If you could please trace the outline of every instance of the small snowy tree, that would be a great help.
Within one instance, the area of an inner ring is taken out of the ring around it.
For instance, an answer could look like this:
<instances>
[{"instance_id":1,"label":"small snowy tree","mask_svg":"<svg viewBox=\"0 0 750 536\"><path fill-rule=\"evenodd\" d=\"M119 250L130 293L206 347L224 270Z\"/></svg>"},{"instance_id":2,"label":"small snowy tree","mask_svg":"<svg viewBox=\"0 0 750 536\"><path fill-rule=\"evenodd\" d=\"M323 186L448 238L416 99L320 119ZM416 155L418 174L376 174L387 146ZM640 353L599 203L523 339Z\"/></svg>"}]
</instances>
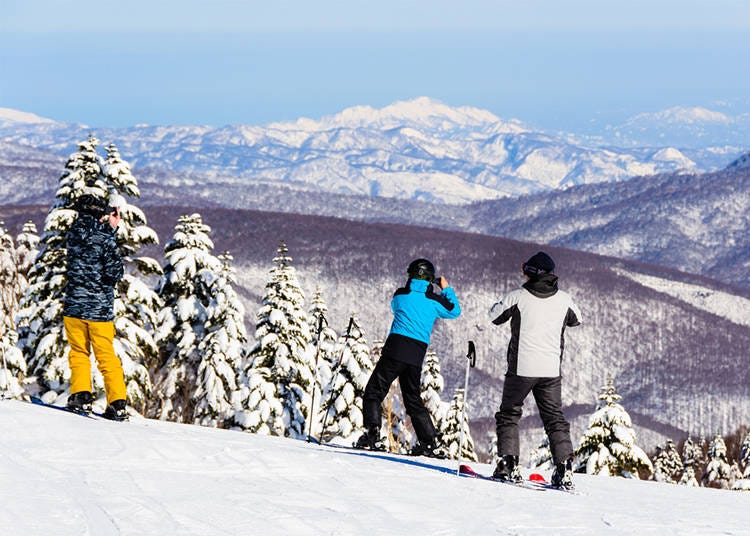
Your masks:
<instances>
[{"instance_id":1,"label":"small snowy tree","mask_svg":"<svg viewBox=\"0 0 750 536\"><path fill-rule=\"evenodd\" d=\"M727 458L727 451L725 442L721 436L716 435L711 442L708 453L708 462L702 476L702 486L723 489L730 489L733 485L736 474Z\"/></svg>"},{"instance_id":2,"label":"small snowy tree","mask_svg":"<svg viewBox=\"0 0 750 536\"><path fill-rule=\"evenodd\" d=\"M18 311L21 289L20 278L16 263L16 255L13 241L0 222L0 397L22 398L23 390L21 382L26 373L26 364L22 354L16 347L18 337L16 332L14 319Z\"/></svg>"},{"instance_id":3,"label":"small snowy tree","mask_svg":"<svg viewBox=\"0 0 750 536\"><path fill-rule=\"evenodd\" d=\"M66 169L59 180L55 203L51 206L45 221L44 231L39 242L39 252L28 274L28 287L21 302L21 309L18 316L18 325L22 327L19 342L31 374L36 375L39 390L46 401L53 401L66 390L70 374L68 363L68 346L63 329L62 312L66 279L66 235L77 215L73 207L80 194L90 194L103 199L107 197L107 187L102 175L101 160L96 151L98 140L91 135L88 140L79 144L79 151L71 155L66 164Z\"/></svg>"},{"instance_id":4,"label":"small snowy tree","mask_svg":"<svg viewBox=\"0 0 750 536\"><path fill-rule=\"evenodd\" d=\"M336 354L340 357L334 367L332 381L326 388L323 395L324 401L321 411L326 422L326 430L322 432L328 437L335 437L350 438L354 434L363 432L362 399L366 384L373 369L369 348L364 331L355 315L352 314L346 334L340 338L337 344Z\"/></svg>"},{"instance_id":5,"label":"small snowy tree","mask_svg":"<svg viewBox=\"0 0 750 536\"><path fill-rule=\"evenodd\" d=\"M16 243L15 250L16 264L21 295L22 297L28 285L28 275L40 250L38 250L40 238L37 233L37 229L35 225L32 221L28 221L23 226L22 230L17 236L15 242Z\"/></svg>"},{"instance_id":6,"label":"small snowy tree","mask_svg":"<svg viewBox=\"0 0 750 536\"><path fill-rule=\"evenodd\" d=\"M548 436L545 434L539 445L531 451L529 467L533 470L538 470L545 471L554 469L554 463L552 455Z\"/></svg>"},{"instance_id":7,"label":"small snowy tree","mask_svg":"<svg viewBox=\"0 0 750 536\"><path fill-rule=\"evenodd\" d=\"M741 448L739 464L741 469L743 470L741 479L736 480L732 489L746 491L750 491L750 430L745 437Z\"/></svg>"},{"instance_id":8,"label":"small snowy tree","mask_svg":"<svg viewBox=\"0 0 750 536\"><path fill-rule=\"evenodd\" d=\"M589 427L581 439L576 453L580 464L584 466L586 473L607 476L622 476L628 478L639 478L639 470L653 471L652 464L643 450L635 444L636 437L629 414L619 403L621 397L616 391L612 377L608 379L607 384L603 386L599 395L600 406L589 419Z\"/></svg>"},{"instance_id":9,"label":"small snowy tree","mask_svg":"<svg viewBox=\"0 0 750 536\"><path fill-rule=\"evenodd\" d=\"M214 244L209 237L210 227L204 224L199 214L180 216L173 239L165 246L165 264L157 292L164 304L158 320L158 328L155 339L160 351L161 365L155 373L155 404L150 410L151 414L159 419L193 423L196 399L197 378L201 357L198 346L206 334L207 309L212 299L207 282L214 279L207 274L221 272L221 263L211 252Z\"/></svg>"},{"instance_id":10,"label":"small snowy tree","mask_svg":"<svg viewBox=\"0 0 750 536\"><path fill-rule=\"evenodd\" d=\"M699 487L699 484L696 478L695 471L696 460L700 458L702 455L699 448L688 435L683 445L682 454L682 464L683 472L678 484L690 487Z\"/></svg>"},{"instance_id":11,"label":"small snowy tree","mask_svg":"<svg viewBox=\"0 0 750 536\"><path fill-rule=\"evenodd\" d=\"M679 481L683 466L681 458L672 440L668 439L664 447L658 446L656 454L652 460L654 469L650 478L660 482L675 483Z\"/></svg>"},{"instance_id":12,"label":"small snowy tree","mask_svg":"<svg viewBox=\"0 0 750 536\"><path fill-rule=\"evenodd\" d=\"M400 386L397 380L391 386L388 394L382 403L383 421L382 425L385 430L385 434L390 452L398 453L407 454L414 442L414 435L413 430L407 422L405 407L401 397Z\"/></svg>"},{"instance_id":13,"label":"small snowy tree","mask_svg":"<svg viewBox=\"0 0 750 536\"><path fill-rule=\"evenodd\" d=\"M257 342L250 352L248 363L242 376L247 385L240 390L239 396L235 399L236 409L234 425L249 431L299 438L306 437L306 424L310 410L310 397L315 381L313 357L309 352L310 326L305 309L305 298L299 284L285 244L281 242L279 246L265 291L262 305L257 315L255 338Z\"/></svg>"},{"instance_id":14,"label":"small snowy tree","mask_svg":"<svg viewBox=\"0 0 750 536\"><path fill-rule=\"evenodd\" d=\"M460 456L461 460L478 461L474 449L474 444L470 430L468 415L464 410L464 390L460 388L455 390L455 393L442 424L441 435L444 444L450 459L458 459L459 455L459 445L461 437L461 432L463 429L463 445L460 452Z\"/></svg>"},{"instance_id":15,"label":"small snowy tree","mask_svg":"<svg viewBox=\"0 0 750 536\"><path fill-rule=\"evenodd\" d=\"M439 361L435 352L429 351L426 354L424 364L422 369L421 386L421 397L437 429L440 430L448 408L448 403L442 401L440 394L444 387L444 380L442 376Z\"/></svg>"},{"instance_id":16,"label":"small snowy tree","mask_svg":"<svg viewBox=\"0 0 750 536\"><path fill-rule=\"evenodd\" d=\"M309 352L313 357L313 361L316 366L315 373L315 398L314 403L315 407L311 409L316 416L311 434L316 435L321 421L321 414L319 410L322 404L322 395L332 378L332 372L336 358L335 348L338 337L335 331L330 326L328 320L328 310L320 288L316 288L308 313L311 337Z\"/></svg>"},{"instance_id":17,"label":"small snowy tree","mask_svg":"<svg viewBox=\"0 0 750 536\"><path fill-rule=\"evenodd\" d=\"M211 300L206 309L206 334L198 345L198 353L201 359L197 373L197 388L194 395L195 403L194 422L206 426L225 426L233 414L232 395L237 388L237 380L236 375L240 368L247 339L244 323L244 307L233 288L236 281L232 255L226 253L218 257L222 267L218 274L210 270L203 270L201 274L204 279Z\"/></svg>"}]
</instances>

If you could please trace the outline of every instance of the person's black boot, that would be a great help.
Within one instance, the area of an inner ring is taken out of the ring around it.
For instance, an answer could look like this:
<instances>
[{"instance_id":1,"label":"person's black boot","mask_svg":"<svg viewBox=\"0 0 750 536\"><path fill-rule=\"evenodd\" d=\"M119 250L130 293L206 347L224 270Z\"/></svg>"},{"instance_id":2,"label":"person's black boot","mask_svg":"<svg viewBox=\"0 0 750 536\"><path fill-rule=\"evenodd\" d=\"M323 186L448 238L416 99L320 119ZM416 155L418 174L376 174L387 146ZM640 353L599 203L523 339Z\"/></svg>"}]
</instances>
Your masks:
<instances>
[{"instance_id":1,"label":"person's black boot","mask_svg":"<svg viewBox=\"0 0 750 536\"><path fill-rule=\"evenodd\" d=\"M384 444L380 437L379 429L376 427L372 427L363 433L354 445L355 448L367 450L380 451L385 451L386 449Z\"/></svg>"},{"instance_id":2,"label":"person's black boot","mask_svg":"<svg viewBox=\"0 0 750 536\"><path fill-rule=\"evenodd\" d=\"M70 411L84 415L89 414L92 410L93 394L88 391L82 391L70 395L68 398L66 408Z\"/></svg>"},{"instance_id":3,"label":"person's black boot","mask_svg":"<svg viewBox=\"0 0 750 536\"><path fill-rule=\"evenodd\" d=\"M412 448L409 452L409 455L414 456L424 456L442 459L447 459L447 454L445 450L434 437L433 439L428 442L423 443L419 441Z\"/></svg>"},{"instance_id":4,"label":"person's black boot","mask_svg":"<svg viewBox=\"0 0 750 536\"><path fill-rule=\"evenodd\" d=\"M556 464L555 468L551 477L551 484L556 487L566 489L574 489L574 485L572 479L573 470L572 469L573 458L569 458L564 462Z\"/></svg>"},{"instance_id":5,"label":"person's black boot","mask_svg":"<svg viewBox=\"0 0 750 536\"><path fill-rule=\"evenodd\" d=\"M520 468L518 464L518 456L510 455L504 455L498 462L492 476L493 478L504 481L508 481L516 483L523 481L523 478L520 472Z\"/></svg>"},{"instance_id":6,"label":"person's black boot","mask_svg":"<svg viewBox=\"0 0 750 536\"><path fill-rule=\"evenodd\" d=\"M109 405L108 405L103 414L103 417L114 421L127 421L129 418L126 407L126 400L115 400Z\"/></svg>"}]
</instances>

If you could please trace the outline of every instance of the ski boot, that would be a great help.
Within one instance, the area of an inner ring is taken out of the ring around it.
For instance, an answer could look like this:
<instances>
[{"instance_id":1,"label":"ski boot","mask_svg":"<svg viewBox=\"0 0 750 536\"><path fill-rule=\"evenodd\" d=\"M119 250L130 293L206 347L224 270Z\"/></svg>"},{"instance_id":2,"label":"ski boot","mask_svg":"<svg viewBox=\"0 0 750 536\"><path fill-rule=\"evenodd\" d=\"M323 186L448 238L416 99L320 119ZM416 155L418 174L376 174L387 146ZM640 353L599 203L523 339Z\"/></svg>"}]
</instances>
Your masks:
<instances>
[{"instance_id":1,"label":"ski boot","mask_svg":"<svg viewBox=\"0 0 750 536\"><path fill-rule=\"evenodd\" d=\"M551 477L551 485L558 488L570 490L574 489L574 485L572 479L573 470L572 469L573 458L569 458L564 462L556 464L555 468Z\"/></svg>"},{"instance_id":2,"label":"ski boot","mask_svg":"<svg viewBox=\"0 0 750 536\"><path fill-rule=\"evenodd\" d=\"M409 452L409 456L423 456L441 459L447 459L447 454L443 446L439 444L437 440L433 438L433 439L425 443L418 441Z\"/></svg>"},{"instance_id":3,"label":"ski boot","mask_svg":"<svg viewBox=\"0 0 750 536\"><path fill-rule=\"evenodd\" d=\"M376 426L365 431L354 444L354 448L375 451L385 451L386 448L384 443L380 437L379 430Z\"/></svg>"},{"instance_id":4,"label":"ski boot","mask_svg":"<svg viewBox=\"0 0 750 536\"><path fill-rule=\"evenodd\" d=\"M108 405L103 414L104 418L115 421L127 421L129 418L126 408L126 400L115 400L109 405Z\"/></svg>"},{"instance_id":5,"label":"ski boot","mask_svg":"<svg viewBox=\"0 0 750 536\"><path fill-rule=\"evenodd\" d=\"M499 460L493 473L492 478L507 482L518 483L522 482L523 480L518 463L518 456L512 455L504 455Z\"/></svg>"},{"instance_id":6,"label":"ski boot","mask_svg":"<svg viewBox=\"0 0 750 536\"><path fill-rule=\"evenodd\" d=\"M70 395L67 400L66 409L72 412L84 415L87 415L92 412L93 408L92 409L93 396L91 392L87 391L82 391Z\"/></svg>"}]
</instances>

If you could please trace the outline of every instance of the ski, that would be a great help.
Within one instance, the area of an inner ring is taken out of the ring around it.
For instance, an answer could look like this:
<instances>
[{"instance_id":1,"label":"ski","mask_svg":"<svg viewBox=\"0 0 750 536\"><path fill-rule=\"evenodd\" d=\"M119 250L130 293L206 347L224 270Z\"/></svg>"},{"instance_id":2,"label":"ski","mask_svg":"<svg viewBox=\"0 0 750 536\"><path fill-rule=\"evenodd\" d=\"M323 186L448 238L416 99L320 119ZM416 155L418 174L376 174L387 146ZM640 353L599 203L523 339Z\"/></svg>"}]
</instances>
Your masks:
<instances>
[{"instance_id":1,"label":"ski","mask_svg":"<svg viewBox=\"0 0 750 536\"><path fill-rule=\"evenodd\" d=\"M61 406L56 406L52 404L48 404L41 399L32 395L30 398L32 404L37 405L80 416L85 417L96 420L100 418L102 419L106 418L101 413L95 412L91 412L89 413L77 411Z\"/></svg>"}]
</instances>

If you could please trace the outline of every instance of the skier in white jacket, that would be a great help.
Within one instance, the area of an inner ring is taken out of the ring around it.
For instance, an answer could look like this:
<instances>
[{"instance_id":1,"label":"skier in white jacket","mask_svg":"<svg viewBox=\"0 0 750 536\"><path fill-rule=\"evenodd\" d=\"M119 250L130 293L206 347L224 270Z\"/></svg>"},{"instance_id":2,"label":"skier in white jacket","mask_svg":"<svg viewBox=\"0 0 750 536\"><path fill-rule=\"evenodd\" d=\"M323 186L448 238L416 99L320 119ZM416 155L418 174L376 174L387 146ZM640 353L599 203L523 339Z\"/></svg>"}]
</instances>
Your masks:
<instances>
[{"instance_id":1,"label":"skier in white jacket","mask_svg":"<svg viewBox=\"0 0 750 536\"><path fill-rule=\"evenodd\" d=\"M562 413L560 368L564 345L564 332L566 327L578 326L581 322L580 310L567 293L558 289L554 260L547 254L539 251L521 266L527 280L522 287L511 292L489 310L491 321L498 326L510 320L511 336L507 354L508 365L500 410L495 414L499 460L493 476L502 480L518 481L522 479L518 465L519 449L518 423L521 417L524 400L530 392L534 395L549 441L555 467L551 484L560 487L572 488L572 465L573 453L569 424Z\"/></svg>"}]
</instances>

